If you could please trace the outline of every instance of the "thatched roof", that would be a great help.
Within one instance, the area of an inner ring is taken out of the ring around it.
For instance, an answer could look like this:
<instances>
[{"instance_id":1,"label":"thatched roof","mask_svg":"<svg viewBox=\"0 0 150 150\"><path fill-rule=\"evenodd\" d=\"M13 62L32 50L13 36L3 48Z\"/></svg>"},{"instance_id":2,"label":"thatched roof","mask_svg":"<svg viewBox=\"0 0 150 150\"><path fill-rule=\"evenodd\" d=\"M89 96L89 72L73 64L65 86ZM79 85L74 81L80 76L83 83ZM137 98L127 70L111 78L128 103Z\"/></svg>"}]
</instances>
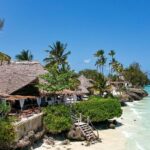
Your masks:
<instances>
[{"instance_id":1,"label":"thatched roof","mask_svg":"<svg viewBox=\"0 0 150 150\"><path fill-rule=\"evenodd\" d=\"M79 90L80 91L85 94L88 94L89 93L88 88L89 88L93 86L91 82L91 79L87 79L84 75L81 75L78 79L80 82L80 84L78 88Z\"/></svg>"},{"instance_id":2,"label":"thatched roof","mask_svg":"<svg viewBox=\"0 0 150 150\"><path fill-rule=\"evenodd\" d=\"M42 66L39 62L31 62L25 61L23 62L12 62L9 64L5 64L1 66L0 67L0 93L7 94L11 94L18 90L35 81L39 75L46 73L46 72Z\"/></svg>"},{"instance_id":3,"label":"thatched roof","mask_svg":"<svg viewBox=\"0 0 150 150\"><path fill-rule=\"evenodd\" d=\"M0 98L4 98L10 96L8 94L0 93Z\"/></svg>"},{"instance_id":4,"label":"thatched roof","mask_svg":"<svg viewBox=\"0 0 150 150\"><path fill-rule=\"evenodd\" d=\"M54 95L52 94L57 95L71 95L79 93L78 92L67 89L63 89L65 90L54 92L49 92L40 90L41 95L45 96Z\"/></svg>"},{"instance_id":5,"label":"thatched roof","mask_svg":"<svg viewBox=\"0 0 150 150\"><path fill-rule=\"evenodd\" d=\"M58 94L64 95L71 94L69 95L75 94L75 91L69 90L70 89L65 89L63 90L55 93Z\"/></svg>"},{"instance_id":6,"label":"thatched roof","mask_svg":"<svg viewBox=\"0 0 150 150\"><path fill-rule=\"evenodd\" d=\"M34 96L25 96L15 95L11 95L5 98L5 100L9 101L13 101L20 100L29 99L36 100L38 98Z\"/></svg>"}]
</instances>

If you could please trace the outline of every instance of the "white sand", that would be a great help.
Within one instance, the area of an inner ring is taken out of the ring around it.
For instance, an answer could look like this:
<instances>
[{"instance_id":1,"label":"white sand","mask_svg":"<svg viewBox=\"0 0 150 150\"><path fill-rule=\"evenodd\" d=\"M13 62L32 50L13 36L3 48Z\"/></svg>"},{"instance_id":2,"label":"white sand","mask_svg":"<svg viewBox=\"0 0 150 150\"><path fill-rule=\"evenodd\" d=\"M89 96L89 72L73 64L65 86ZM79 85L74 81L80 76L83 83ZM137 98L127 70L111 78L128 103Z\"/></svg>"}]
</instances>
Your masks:
<instances>
[{"instance_id":1,"label":"white sand","mask_svg":"<svg viewBox=\"0 0 150 150\"><path fill-rule=\"evenodd\" d=\"M37 150L49 150L47 149L56 150L125 150L125 147L126 139L122 132L124 127L124 125L119 127L118 127L115 129L99 130L99 135L102 140L102 142L100 143L96 143L92 145L88 146L84 146L87 144L84 142L71 142L70 145L61 145L61 141L55 141L55 146L46 145L45 143L40 146L40 147L34 149ZM120 122L124 122L124 120L118 119L116 119Z\"/></svg>"}]
</instances>

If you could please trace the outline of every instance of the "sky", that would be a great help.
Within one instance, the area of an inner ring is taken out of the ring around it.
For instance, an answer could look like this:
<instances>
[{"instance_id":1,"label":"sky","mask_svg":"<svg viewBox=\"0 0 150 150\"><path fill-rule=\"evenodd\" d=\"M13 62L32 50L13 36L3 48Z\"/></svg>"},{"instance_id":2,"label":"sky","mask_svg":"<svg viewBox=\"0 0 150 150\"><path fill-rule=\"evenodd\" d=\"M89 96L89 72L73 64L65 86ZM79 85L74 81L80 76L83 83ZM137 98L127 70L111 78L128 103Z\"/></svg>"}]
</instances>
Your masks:
<instances>
[{"instance_id":1,"label":"sky","mask_svg":"<svg viewBox=\"0 0 150 150\"><path fill-rule=\"evenodd\" d=\"M150 1L148 0L0 0L0 18L5 18L5 24L3 29L0 33L0 51L1 51L9 55L14 59L16 54L20 53L21 49L29 49L33 54L35 60L38 60L42 63L47 54L45 50L49 49L48 45L51 45L58 40L64 43L67 43L67 50L71 50L71 54L69 57L69 62L74 70L78 71L86 68L95 69L95 59L93 55L98 49L104 49L106 56L111 49L116 50L116 58L126 66L134 62L139 62L141 65L143 70L150 72Z\"/></svg>"}]
</instances>

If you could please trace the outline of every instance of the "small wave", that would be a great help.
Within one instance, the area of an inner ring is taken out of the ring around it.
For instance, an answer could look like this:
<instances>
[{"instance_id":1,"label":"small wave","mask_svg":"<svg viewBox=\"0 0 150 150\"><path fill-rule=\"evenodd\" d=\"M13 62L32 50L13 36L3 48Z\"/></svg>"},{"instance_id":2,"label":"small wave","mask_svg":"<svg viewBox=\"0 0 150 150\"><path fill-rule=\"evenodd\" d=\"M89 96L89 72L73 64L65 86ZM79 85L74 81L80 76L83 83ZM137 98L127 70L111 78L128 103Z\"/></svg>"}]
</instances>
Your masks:
<instances>
[{"instance_id":1,"label":"small wave","mask_svg":"<svg viewBox=\"0 0 150 150\"><path fill-rule=\"evenodd\" d=\"M139 144L136 140L136 146L138 149L139 150L146 150Z\"/></svg>"},{"instance_id":2,"label":"small wave","mask_svg":"<svg viewBox=\"0 0 150 150\"><path fill-rule=\"evenodd\" d=\"M132 108L131 109L133 112L137 117L137 118L141 118L142 117L138 114L140 114L136 109Z\"/></svg>"},{"instance_id":3,"label":"small wave","mask_svg":"<svg viewBox=\"0 0 150 150\"><path fill-rule=\"evenodd\" d=\"M140 101L133 101L134 104L140 104Z\"/></svg>"},{"instance_id":4,"label":"small wave","mask_svg":"<svg viewBox=\"0 0 150 150\"><path fill-rule=\"evenodd\" d=\"M122 132L126 138L131 138L132 134L126 131L122 131Z\"/></svg>"},{"instance_id":5,"label":"small wave","mask_svg":"<svg viewBox=\"0 0 150 150\"><path fill-rule=\"evenodd\" d=\"M135 106L134 105L132 102L126 102L127 105L131 107Z\"/></svg>"}]
</instances>

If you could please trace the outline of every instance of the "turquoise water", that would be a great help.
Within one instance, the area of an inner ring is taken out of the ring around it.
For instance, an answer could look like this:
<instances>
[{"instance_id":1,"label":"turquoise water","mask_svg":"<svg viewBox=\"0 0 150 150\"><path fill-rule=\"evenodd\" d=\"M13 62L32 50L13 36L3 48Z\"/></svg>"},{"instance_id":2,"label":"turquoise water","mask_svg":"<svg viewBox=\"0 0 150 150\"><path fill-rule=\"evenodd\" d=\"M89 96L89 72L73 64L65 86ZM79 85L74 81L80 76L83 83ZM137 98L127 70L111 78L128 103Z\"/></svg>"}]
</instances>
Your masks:
<instances>
[{"instance_id":1,"label":"turquoise water","mask_svg":"<svg viewBox=\"0 0 150 150\"><path fill-rule=\"evenodd\" d=\"M146 97L141 101L137 101L132 103L127 103L128 105L128 107L124 108L124 111L123 116L125 124L124 128L123 133L126 137L127 138L126 145L126 150L150 150L150 96ZM145 87L145 89L146 90L149 92L150 95L150 86Z\"/></svg>"}]
</instances>

